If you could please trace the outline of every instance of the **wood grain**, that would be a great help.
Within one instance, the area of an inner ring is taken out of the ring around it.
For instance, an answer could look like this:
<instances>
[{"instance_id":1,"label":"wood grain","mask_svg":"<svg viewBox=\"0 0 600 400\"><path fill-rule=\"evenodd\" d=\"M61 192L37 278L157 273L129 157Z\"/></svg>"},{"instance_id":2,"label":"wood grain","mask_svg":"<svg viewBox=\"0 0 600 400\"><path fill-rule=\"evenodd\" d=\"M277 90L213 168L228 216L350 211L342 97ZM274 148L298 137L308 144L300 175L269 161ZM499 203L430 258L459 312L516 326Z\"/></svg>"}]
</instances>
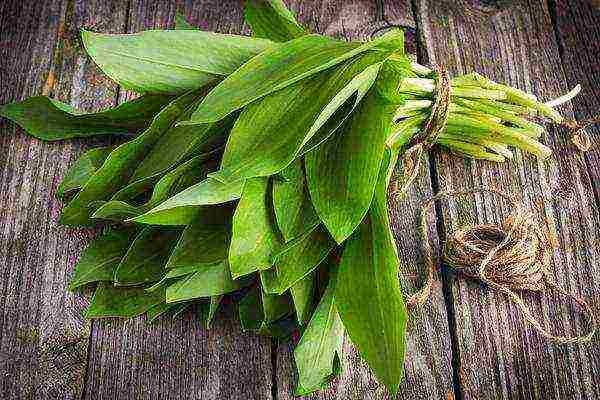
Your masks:
<instances>
[{"instance_id":1,"label":"wood grain","mask_svg":"<svg viewBox=\"0 0 600 400\"><path fill-rule=\"evenodd\" d=\"M242 333L233 308L229 306L225 316L219 317L209 331L204 330L199 319L193 313L187 313L173 320L163 319L150 326L143 317L130 320L95 321L92 330L85 399L101 399L132 398L139 399L272 399L271 341L255 335ZM200 1L187 1L177 5L162 1L131 1L127 31L134 32L148 29L172 27L176 8L188 17L190 22L203 29L226 33L239 33L243 26L242 8L240 2ZM132 93L122 93L120 100L131 98Z\"/></svg>"},{"instance_id":2,"label":"wood grain","mask_svg":"<svg viewBox=\"0 0 600 400\"><path fill-rule=\"evenodd\" d=\"M459 347L459 373L461 394L464 399L513 398L533 399L544 398L576 399L599 398L598 374L600 352L596 343L585 345L559 346L548 343L525 324L517 308L501 295L490 292L475 284L456 279L451 282L456 330ZM436 167L441 190L483 186L505 190L521 196L526 207L536 210L557 243L551 272L560 286L590 299L597 309L600 288L598 250L599 215L590 180L582 155L572 149L564 130L551 127L549 133L542 138L555 152L547 163L518 153L513 161L501 165L460 159L444 153L436 155ZM429 58L434 63L443 63L453 74L475 71L538 95L542 99L549 99L566 92L568 88L558 53L549 12L544 1L517 1L510 7L491 17L477 18L457 10L449 10L435 1L418 1L418 18ZM447 233L459 226L473 222L499 222L509 211L505 203L487 195L442 203L443 221ZM550 294L523 294L524 299L538 317L556 332L572 335L585 332L581 316L567 300ZM570 107L564 107L565 114L571 114Z\"/></svg>"},{"instance_id":3,"label":"wood grain","mask_svg":"<svg viewBox=\"0 0 600 400\"><path fill-rule=\"evenodd\" d=\"M431 302L411 314L407 337L406 377L400 388L401 397L413 399L441 399L453 396L452 375L452 354L446 309L441 286L437 286L432 294ZM333 1L320 2L289 2L300 22L317 32L349 39L367 40L372 32L384 25L373 1ZM422 257L417 227L420 202L426 197L431 195L431 183L429 173L425 168L417 183L404 198L398 198L391 192L389 202L392 224L401 262L400 273L401 289L406 296L414 292L420 284ZM343 375L334 381L329 389L306 398L317 399L376 399L389 398L387 391L378 383L366 364L362 360L347 338L344 347ZM278 345L277 364L277 399L292 399L297 377L295 373L291 346L287 343ZM391 23L415 27L409 2L387 2L385 14ZM408 31L409 49L415 49L412 33ZM435 215L429 223L433 228L431 235L436 238Z\"/></svg>"},{"instance_id":4,"label":"wood grain","mask_svg":"<svg viewBox=\"0 0 600 400\"><path fill-rule=\"evenodd\" d=\"M268 340L241 332L230 305L208 333L191 313L148 326L143 318L127 321L114 320L90 323L81 318L90 294L71 294L66 288L74 263L94 232L60 227L56 221L61 205L53 194L67 168L84 149L107 142L102 139L45 144L29 138L5 120L0 120L0 270L0 398L5 399L159 399L291 399L296 380L291 349L287 344L274 345ZM505 298L454 277L446 282L450 287L451 333L440 283L428 305L411 316L405 380L399 398L440 399L453 398L451 334L458 343L459 398L586 399L600 398L600 351L597 344L564 347L548 344L526 325L516 309ZM408 34L409 49L422 48L422 59L444 63L453 73L476 71L532 92L544 99L555 97L580 81L586 94L573 102L577 119L589 118L599 110L600 85L598 12L586 0L549 2L517 1L515 6L492 9L462 3L415 0L420 37ZM0 2L0 105L43 92L85 110L104 108L133 95L119 90L92 65L79 45L78 32L83 27L107 33L171 27L176 8L184 12L194 24L204 29L235 33L249 30L243 25L241 1L63 0L28 1L12 0ZM402 264L401 283L404 293L412 293L420 283L422 257L416 221L420 203L439 184L440 189L492 186L520 194L528 207L535 208L557 242L552 272L561 286L591 299L596 311L600 305L599 228L599 177L598 128L588 129L595 149L583 155L572 148L565 130L552 128L544 140L556 153L546 164L519 153L512 162L501 165L463 160L446 154L435 154L435 171L426 171L405 199L391 197L390 208ZM383 23L374 0L287 1L310 30L338 37L365 39ZM347 341L344 355L345 371L330 389L310 399L377 399L389 397ZM509 212L505 204L487 196L441 204L441 221L447 232L469 222L499 221ZM558 296L525 294L526 301L540 318L559 332L578 334L586 328L574 307ZM385 16L393 23L415 27L409 1L385 1ZM570 104L560 110L572 116Z\"/></svg>"},{"instance_id":5,"label":"wood grain","mask_svg":"<svg viewBox=\"0 0 600 400\"><path fill-rule=\"evenodd\" d=\"M0 267L2 271L2 295L0 307L2 312L0 372L2 377L1 397L8 399L72 399L79 398L86 366L89 325L81 316L88 299L66 290L72 266L90 236L88 231L65 229L56 222L61 205L54 195L58 183L75 156L92 143L76 141L47 144L28 137L4 120L1 125L2 161L0 184L1 199L0 208ZM118 7L119 2L95 1L77 2L55 1L33 2L10 1L2 3L2 80L9 80L0 94L2 104L42 93L70 102L77 108L88 110L114 105L117 87L103 78L87 59L79 44L78 35L80 27L87 26L106 31L124 28L125 12Z\"/></svg>"},{"instance_id":6,"label":"wood grain","mask_svg":"<svg viewBox=\"0 0 600 400\"><path fill-rule=\"evenodd\" d=\"M579 82L582 86L582 93L573 100L574 115L577 120L583 121L600 116L600 64L599 60L600 50L600 7L592 2L583 0L567 1L561 0L550 3L554 6L550 11L554 17L555 27L563 67L567 84L572 87ZM597 200L600 196L600 123L586 129L589 138L593 147L584 155L594 188Z\"/></svg>"}]
</instances>

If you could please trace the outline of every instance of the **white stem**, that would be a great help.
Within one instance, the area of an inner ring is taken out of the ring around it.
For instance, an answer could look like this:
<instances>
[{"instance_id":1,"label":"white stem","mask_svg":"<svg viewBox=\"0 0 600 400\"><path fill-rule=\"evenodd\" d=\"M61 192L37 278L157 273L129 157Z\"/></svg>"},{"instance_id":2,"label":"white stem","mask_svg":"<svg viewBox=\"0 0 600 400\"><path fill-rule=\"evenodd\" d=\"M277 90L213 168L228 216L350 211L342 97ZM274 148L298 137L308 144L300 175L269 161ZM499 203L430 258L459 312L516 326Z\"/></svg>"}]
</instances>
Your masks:
<instances>
[{"instance_id":1,"label":"white stem","mask_svg":"<svg viewBox=\"0 0 600 400\"><path fill-rule=\"evenodd\" d=\"M411 62L411 67L414 72L419 75L427 75L432 74L433 70L416 62Z\"/></svg>"},{"instance_id":2,"label":"white stem","mask_svg":"<svg viewBox=\"0 0 600 400\"><path fill-rule=\"evenodd\" d=\"M580 84L577 84L572 90L565 94L555 99L549 101L544 104L550 107L555 107L565 103L569 101L579 94L581 90L582 89Z\"/></svg>"}]
</instances>

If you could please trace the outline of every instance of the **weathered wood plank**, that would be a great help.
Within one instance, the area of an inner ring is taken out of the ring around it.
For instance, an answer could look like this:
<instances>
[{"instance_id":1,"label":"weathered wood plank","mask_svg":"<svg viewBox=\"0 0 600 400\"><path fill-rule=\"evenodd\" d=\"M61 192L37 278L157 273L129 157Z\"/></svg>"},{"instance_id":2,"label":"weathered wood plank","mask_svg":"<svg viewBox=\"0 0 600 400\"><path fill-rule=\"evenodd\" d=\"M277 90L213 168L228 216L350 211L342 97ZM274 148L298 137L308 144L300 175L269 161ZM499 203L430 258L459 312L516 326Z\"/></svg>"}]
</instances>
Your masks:
<instances>
[{"instance_id":1,"label":"weathered wood plank","mask_svg":"<svg viewBox=\"0 0 600 400\"><path fill-rule=\"evenodd\" d=\"M67 167L88 143L78 141L48 144L29 138L11 124L2 121L0 138L3 156L0 172L0 266L2 275L0 366L2 399L74 399L80 396L87 357L89 325L81 315L87 301L82 295L68 292L66 287L74 263L89 237L89 231L67 229L58 225L56 221L61 204L53 195ZM56 1L34 2L9 1L2 4L2 71L3 89L0 94L0 103L19 100L32 95L44 93L71 103L80 109L96 109L112 105L115 101L116 86L107 84L87 59L79 45L78 32L83 25L107 31L124 28L125 17L124 8L120 2L94 1L78 2Z\"/></svg>"},{"instance_id":2,"label":"weathered wood plank","mask_svg":"<svg viewBox=\"0 0 600 400\"><path fill-rule=\"evenodd\" d=\"M599 397L598 371L600 367L600 352L596 344L563 346L549 344L525 323L517 308L501 295L483 289L478 285L455 279L451 282L459 348L460 382L463 399L496 398L546 398L579 399ZM436 165L441 189L462 189L483 186L505 190L522 196L527 207L539 211L542 222L546 222L557 243L551 271L559 285L577 294L587 296L597 308L600 293L598 235L600 224L591 182L581 155L572 148L563 129L552 128L542 139L555 151L549 162L537 161L529 156L518 153L514 160L503 165L463 160L444 153L436 155ZM418 16L429 58L434 63L443 63L453 74L475 71L538 95L541 99L550 99L568 91L545 1L518 1L493 17L483 18L469 17L454 9L449 10L437 1L418 0ZM442 202L443 220L447 232L469 222L472 217L477 222L499 222L509 211L506 204L488 195L465 200ZM544 324L549 324L554 331L571 335L584 332L586 328L580 315L566 299L549 294L523 294L524 299ZM565 107L566 114L570 114L570 107Z\"/></svg>"},{"instance_id":3,"label":"weathered wood plank","mask_svg":"<svg viewBox=\"0 0 600 400\"><path fill-rule=\"evenodd\" d=\"M441 285L433 290L431 302L411 315L407 339L406 378L400 388L400 398L423 399L453 398L451 354L451 345L446 310ZM368 39L372 32L383 25L373 1L341 1L332 0L320 2L289 2L301 22L312 31L352 39ZM421 200L431 195L431 182L428 172L424 171L419 183L412 188L405 198L396 198L390 193L390 209L393 229L398 246L401 263L400 281L402 289L406 296L414 292L419 285L422 257L417 229L418 221L417 217ZM344 371L341 377L333 382L330 389L308 398L317 399L380 399L389 397L384 387L377 382L365 363L360 358L350 342L346 340L344 348ZM292 399L297 378L295 373L291 346L287 343L278 345L277 362L277 399ZM385 14L391 23L414 26L409 1L387 2ZM414 42L409 41L412 36L408 32L409 48L414 49ZM431 226L435 227L435 219L432 215ZM430 235L437 237L434 227Z\"/></svg>"},{"instance_id":4,"label":"weathered wood plank","mask_svg":"<svg viewBox=\"0 0 600 400\"><path fill-rule=\"evenodd\" d=\"M562 1L551 2L554 6L551 11L555 17L555 26L567 84L572 86L579 82L582 86L582 94L574 99L573 104L575 119L583 121L600 115L600 64L598 60L600 52L600 5L587 1L575 0L577 1ZM592 180L597 199L600 198L600 123L586 129L593 147L584 155Z\"/></svg>"},{"instance_id":5,"label":"weathered wood plank","mask_svg":"<svg viewBox=\"0 0 600 400\"><path fill-rule=\"evenodd\" d=\"M265 338L242 333L233 308L229 306L225 316L218 317L209 331L204 330L198 318L190 312L173 320L162 320L149 326L143 317L132 320L98 321L93 323L85 398L94 399L136 398L149 399L271 399L272 372L271 363L271 342ZM185 1L178 8L196 25L203 29L226 33L239 33L243 25L242 8L240 2L222 2L216 1ZM169 2L136 0L131 2L128 31L133 32L147 29L172 27L176 8L175 4Z\"/></svg>"}]
</instances>

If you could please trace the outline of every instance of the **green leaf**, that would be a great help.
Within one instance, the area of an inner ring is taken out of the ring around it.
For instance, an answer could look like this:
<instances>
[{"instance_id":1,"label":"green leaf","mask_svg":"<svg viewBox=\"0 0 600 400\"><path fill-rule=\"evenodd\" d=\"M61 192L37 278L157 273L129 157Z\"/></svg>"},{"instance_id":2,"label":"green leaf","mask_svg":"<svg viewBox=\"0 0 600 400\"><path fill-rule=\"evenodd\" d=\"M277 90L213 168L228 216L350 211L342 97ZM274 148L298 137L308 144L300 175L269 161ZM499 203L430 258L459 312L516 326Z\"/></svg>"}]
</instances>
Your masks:
<instances>
[{"instance_id":1,"label":"green leaf","mask_svg":"<svg viewBox=\"0 0 600 400\"><path fill-rule=\"evenodd\" d=\"M148 292L143 288L137 287L132 288L116 287L111 284L101 283L96 290L86 313L86 318L99 318L114 317L131 318L146 312L156 305L164 302L165 296L164 291Z\"/></svg>"},{"instance_id":2,"label":"green leaf","mask_svg":"<svg viewBox=\"0 0 600 400\"><path fill-rule=\"evenodd\" d=\"M56 194L59 199L64 199L68 193L82 188L90 178L102 165L110 153L113 149L113 147L101 147L88 150L82 155L78 159L69 169L65 175L58 188Z\"/></svg>"},{"instance_id":3,"label":"green leaf","mask_svg":"<svg viewBox=\"0 0 600 400\"><path fill-rule=\"evenodd\" d=\"M269 178L253 178L246 181L241 198L236 208L233 219L231 244L229 252L229 260L232 276L236 278L256 271L270 268L272 264L271 257L280 245L280 240L273 214Z\"/></svg>"},{"instance_id":4,"label":"green leaf","mask_svg":"<svg viewBox=\"0 0 600 400\"><path fill-rule=\"evenodd\" d=\"M241 196L242 189L244 185L243 181L224 183L211 178L207 178L201 182L190 187L176 194L144 214L132 219L131 221L147 224L169 225L188 224L192 219L197 217L199 212L206 206L228 203L237 199Z\"/></svg>"},{"instance_id":5,"label":"green leaf","mask_svg":"<svg viewBox=\"0 0 600 400\"><path fill-rule=\"evenodd\" d=\"M138 180L134 182L127 184L119 189L117 192L113 194L109 201L117 201L132 202L134 205L138 205L138 200L142 201L142 197L157 184L157 182L161 179L161 175L153 175L153 176Z\"/></svg>"},{"instance_id":6,"label":"green leaf","mask_svg":"<svg viewBox=\"0 0 600 400\"><path fill-rule=\"evenodd\" d=\"M74 290L84 285L95 282L102 281L112 281L114 276L114 272L129 248L131 241L135 235L135 229L130 228L123 230L110 230L106 233L94 239L85 249L75 267L74 274L69 284L69 289Z\"/></svg>"},{"instance_id":7,"label":"green leaf","mask_svg":"<svg viewBox=\"0 0 600 400\"><path fill-rule=\"evenodd\" d=\"M80 137L87 137L98 135L128 134L142 129L148 126L155 114L174 98L170 96L160 95L146 95L115 107L97 112L87 113L77 111L69 105L45 96L39 96L31 97L23 101L5 105L0 108L0 115L11 120L19 125L29 134L39 139L51 141Z\"/></svg>"},{"instance_id":8,"label":"green leaf","mask_svg":"<svg viewBox=\"0 0 600 400\"><path fill-rule=\"evenodd\" d=\"M346 43L318 35L307 35L268 49L243 65L214 88L207 96L198 109L191 117L192 122L214 122L258 99L342 62L375 46L377 41L362 44L358 43Z\"/></svg>"},{"instance_id":9,"label":"green leaf","mask_svg":"<svg viewBox=\"0 0 600 400\"><path fill-rule=\"evenodd\" d=\"M219 295L215 296L211 296L209 302L202 302L198 304L197 309L198 314L200 318L205 329L209 329L223 298L223 295Z\"/></svg>"},{"instance_id":10,"label":"green leaf","mask_svg":"<svg viewBox=\"0 0 600 400\"><path fill-rule=\"evenodd\" d=\"M163 315L170 314L173 319L177 317L183 313L191 304L189 303L180 303L170 304L163 302L152 307L146 312L147 318L147 323L150 324L154 322Z\"/></svg>"},{"instance_id":11,"label":"green leaf","mask_svg":"<svg viewBox=\"0 0 600 400\"><path fill-rule=\"evenodd\" d=\"M398 259L394 240L390 229L386 199L386 191L389 173L394 163L394 159L387 150L386 155L380 171L373 203L367 216L347 242L340 262L335 295L335 302L346 330L362 357L367 362L378 378L388 389L392 395L396 395L403 373L407 313L399 285L398 276Z\"/></svg>"},{"instance_id":12,"label":"green leaf","mask_svg":"<svg viewBox=\"0 0 600 400\"><path fill-rule=\"evenodd\" d=\"M161 280L157 282L153 285L147 288L148 291L153 291L161 288L173 283L180 278L188 276L198 271L199 267L195 265L187 265L181 267L166 269L166 274L162 276Z\"/></svg>"},{"instance_id":13,"label":"green leaf","mask_svg":"<svg viewBox=\"0 0 600 400\"><path fill-rule=\"evenodd\" d=\"M313 271L299 281L290 288L290 292L299 325L304 325L309 321L312 311L315 288L316 271Z\"/></svg>"},{"instance_id":14,"label":"green leaf","mask_svg":"<svg viewBox=\"0 0 600 400\"><path fill-rule=\"evenodd\" d=\"M307 181L311 198L317 213L335 240L340 244L345 241L362 221L370 206L385 146L385 141L390 134L393 109L375 90L371 90L342 130L318 148L306 155L305 160Z\"/></svg>"},{"instance_id":15,"label":"green leaf","mask_svg":"<svg viewBox=\"0 0 600 400\"><path fill-rule=\"evenodd\" d=\"M250 26L254 36L268 39L279 42L285 42L308 34L297 22L293 14L285 5L282 0L249 0L244 2L245 8L245 20Z\"/></svg>"},{"instance_id":16,"label":"green leaf","mask_svg":"<svg viewBox=\"0 0 600 400\"><path fill-rule=\"evenodd\" d=\"M273 291L281 294L296 284L316 269L336 245L326 230L322 225L317 225L303 235L291 242L285 245L274 257L274 261L276 272L276 277L273 288L269 287L267 291Z\"/></svg>"},{"instance_id":17,"label":"green leaf","mask_svg":"<svg viewBox=\"0 0 600 400\"><path fill-rule=\"evenodd\" d=\"M261 335L270 336L280 336L280 331L276 325L276 322L292 313L288 295L269 295L263 292L258 285L254 285L248 292L239 302L239 311L241 326L244 331L254 331Z\"/></svg>"},{"instance_id":18,"label":"green leaf","mask_svg":"<svg viewBox=\"0 0 600 400\"><path fill-rule=\"evenodd\" d=\"M178 317L186 311L190 306L190 302L184 302L186 303L181 303L173 304L171 310L173 320L174 319Z\"/></svg>"},{"instance_id":19,"label":"green leaf","mask_svg":"<svg viewBox=\"0 0 600 400\"><path fill-rule=\"evenodd\" d=\"M156 143L140 163L130 178L128 184L113 195L112 200L130 200L147 191L168 171L178 166L183 161L193 156L202 155L205 162L218 156L218 149L213 149L223 138L225 129L230 130L226 126L230 122L225 120L215 124L203 124L191 126L173 126L160 137ZM197 104L200 99L190 104L177 121L187 120L191 111ZM210 167L210 171L214 170L214 163L208 163L203 167ZM206 168L202 168L195 172L209 172ZM193 178L199 174L190 174ZM197 183L200 179L196 179L193 183Z\"/></svg>"},{"instance_id":20,"label":"green leaf","mask_svg":"<svg viewBox=\"0 0 600 400\"><path fill-rule=\"evenodd\" d=\"M180 30L199 30L198 28L190 24L186 18L181 12L177 11L175 15L175 29Z\"/></svg>"},{"instance_id":21,"label":"green leaf","mask_svg":"<svg viewBox=\"0 0 600 400\"><path fill-rule=\"evenodd\" d=\"M294 352L294 357L299 375L296 396L305 395L325 387L334 376L341 372L341 361L343 350L344 329L336 308L335 293L335 277L332 277L324 294Z\"/></svg>"},{"instance_id":22,"label":"green leaf","mask_svg":"<svg viewBox=\"0 0 600 400\"><path fill-rule=\"evenodd\" d=\"M231 209L213 208L213 213L205 216L205 218L196 220L186 227L170 257L166 265L166 269L186 267L191 266L195 267L210 266L221 262L227 259L230 241L231 223Z\"/></svg>"},{"instance_id":23,"label":"green leaf","mask_svg":"<svg viewBox=\"0 0 600 400\"><path fill-rule=\"evenodd\" d=\"M212 177L224 181L228 181L258 176L267 176L277 173L287 166L304 151L320 143L334 132L352 111L375 80L382 60L388 56L387 52L378 51L366 53L337 67L310 77L269 95L245 107L236 122L230 134L219 171ZM334 115L338 118L328 124L328 120Z\"/></svg>"},{"instance_id":24,"label":"green leaf","mask_svg":"<svg viewBox=\"0 0 600 400\"><path fill-rule=\"evenodd\" d=\"M151 307L146 313L147 319L147 323L150 324L154 322L160 317L168 313L173 305L163 302L158 304Z\"/></svg>"},{"instance_id":25,"label":"green leaf","mask_svg":"<svg viewBox=\"0 0 600 400\"><path fill-rule=\"evenodd\" d=\"M85 184L81 190L61 212L60 223L67 225L89 225L93 223L91 216L95 210L88 205L93 201L107 200L124 185L128 182L135 169L160 138L171 126L181 114L197 97L198 93L189 93L176 99L167 106L156 116L148 129L143 133L134 139L121 145L111 152L104 163Z\"/></svg>"},{"instance_id":26,"label":"green leaf","mask_svg":"<svg viewBox=\"0 0 600 400\"><path fill-rule=\"evenodd\" d=\"M134 206L117 199L129 199L141 194L155 181L155 178L148 178L137 182L136 186L128 185L125 190L118 191L110 201L106 202L97 209L92 216L92 218L100 218L121 221L136 217L150 210L178 191L185 189L201 180L211 168L207 164L206 155L199 155L180 165L162 177L155 185L150 199L146 203L139 206ZM187 218L185 221L175 220L171 221L171 225L187 224L189 222Z\"/></svg>"},{"instance_id":27,"label":"green leaf","mask_svg":"<svg viewBox=\"0 0 600 400\"><path fill-rule=\"evenodd\" d=\"M114 280L116 285L123 286L146 284L159 281L164 274L165 265L181 234L180 230L167 229L156 227L146 227L136 238L115 271Z\"/></svg>"},{"instance_id":28,"label":"green leaf","mask_svg":"<svg viewBox=\"0 0 600 400\"><path fill-rule=\"evenodd\" d=\"M223 141L233 122L228 119L213 124L181 125L173 126L159 138L156 143L136 169L129 182L161 174L192 156L205 154L207 159L216 155L214 148ZM192 109L197 105L200 100L199 98L178 118L178 122L188 119Z\"/></svg>"},{"instance_id":29,"label":"green leaf","mask_svg":"<svg viewBox=\"0 0 600 400\"><path fill-rule=\"evenodd\" d=\"M183 301L204 297L226 294L237 290L247 284L245 281L234 281L231 276L228 266L226 262L222 262L211 266L204 266L197 268L197 271L184 277L167 287L166 292L166 298L168 303Z\"/></svg>"},{"instance_id":30,"label":"green leaf","mask_svg":"<svg viewBox=\"0 0 600 400\"><path fill-rule=\"evenodd\" d=\"M355 109L367 93L377 78L381 65L380 60L388 57L388 53L376 52L363 55L339 68L327 82L325 91L331 90L331 93L336 93L318 115L303 141L300 153L303 154L313 149L322 143L341 127L347 118L351 116Z\"/></svg>"},{"instance_id":31,"label":"green leaf","mask_svg":"<svg viewBox=\"0 0 600 400\"><path fill-rule=\"evenodd\" d=\"M131 205L125 202L116 200L112 200L104 203L96 210L92 216L92 218L99 219L111 220L116 221L123 221L127 219L135 217L143 213L143 209L139 207Z\"/></svg>"},{"instance_id":32,"label":"green leaf","mask_svg":"<svg viewBox=\"0 0 600 400\"><path fill-rule=\"evenodd\" d=\"M298 160L290 165L281 173L281 179L273 179L273 204L278 227L285 241L288 242L304 233L309 229L317 224L319 220L308 194L303 168L302 160Z\"/></svg>"},{"instance_id":33,"label":"green leaf","mask_svg":"<svg viewBox=\"0 0 600 400\"><path fill-rule=\"evenodd\" d=\"M271 47L274 43L268 40L221 34L196 30L151 30L133 34L100 34L83 30L81 34L86 51L103 72L116 82L123 88L142 93L181 93L196 89L217 81L230 74L252 57Z\"/></svg>"}]
</instances>

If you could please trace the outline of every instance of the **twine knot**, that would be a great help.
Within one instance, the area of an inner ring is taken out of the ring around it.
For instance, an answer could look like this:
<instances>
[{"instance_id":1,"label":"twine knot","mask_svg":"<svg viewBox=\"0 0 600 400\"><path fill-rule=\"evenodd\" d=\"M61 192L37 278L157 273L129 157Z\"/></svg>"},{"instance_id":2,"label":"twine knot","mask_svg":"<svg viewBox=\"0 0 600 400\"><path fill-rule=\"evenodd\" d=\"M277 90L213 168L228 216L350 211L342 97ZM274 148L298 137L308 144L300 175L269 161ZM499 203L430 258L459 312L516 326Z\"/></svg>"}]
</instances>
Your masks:
<instances>
[{"instance_id":1,"label":"twine knot","mask_svg":"<svg viewBox=\"0 0 600 400\"><path fill-rule=\"evenodd\" d=\"M571 142L576 146L578 150L585 152L591 149L592 143L586 130L589 127L600 123L600 114L583 121L577 121L573 119L565 119L561 124L571 131Z\"/></svg>"},{"instance_id":2,"label":"twine knot","mask_svg":"<svg viewBox=\"0 0 600 400\"><path fill-rule=\"evenodd\" d=\"M476 225L463 229L456 230L446 242L443 251L443 258L447 265L467 276L482 281L488 280L499 285L504 285L514 290L523 290L542 291L545 286L543 272L549 262L549 249L545 240L541 240L532 214L521 207L517 207L501 225L487 224ZM482 264L491 251L499 247L493 257L488 261L484 270L479 270Z\"/></svg>"},{"instance_id":3,"label":"twine knot","mask_svg":"<svg viewBox=\"0 0 600 400\"><path fill-rule=\"evenodd\" d=\"M451 191L441 192L424 203L421 215L421 228L425 261L428 272L426 285L418 292L409 298L408 306L422 305L429 297L434 279L436 266L432 252L427 223L427 213L432 207L435 201L443 197L450 198L484 192L493 193L508 200L513 210L501 225L489 224L482 224L455 231L445 243L443 251L444 262L461 274L482 283L495 290L503 292L519 307L525 319L542 336L552 341L563 344L589 342L596 332L596 321L590 306L585 300L558 287L551 278L548 271L551 259L550 255L551 247L550 242L532 213L519 206L508 194L492 189L480 188L466 191ZM537 321L516 291L527 290L541 292L551 289L574 300L586 315L591 327L587 334L574 337L553 335Z\"/></svg>"},{"instance_id":4,"label":"twine knot","mask_svg":"<svg viewBox=\"0 0 600 400\"><path fill-rule=\"evenodd\" d=\"M398 196L405 194L417 177L425 157L426 152L435 144L438 138L445 128L447 124L450 113L450 102L452 90L451 80L448 72L442 65L435 66L436 76L436 85L434 93L434 100L429 117L423 129L412 138L403 157L406 165L409 172L401 187L397 191Z\"/></svg>"}]
</instances>

